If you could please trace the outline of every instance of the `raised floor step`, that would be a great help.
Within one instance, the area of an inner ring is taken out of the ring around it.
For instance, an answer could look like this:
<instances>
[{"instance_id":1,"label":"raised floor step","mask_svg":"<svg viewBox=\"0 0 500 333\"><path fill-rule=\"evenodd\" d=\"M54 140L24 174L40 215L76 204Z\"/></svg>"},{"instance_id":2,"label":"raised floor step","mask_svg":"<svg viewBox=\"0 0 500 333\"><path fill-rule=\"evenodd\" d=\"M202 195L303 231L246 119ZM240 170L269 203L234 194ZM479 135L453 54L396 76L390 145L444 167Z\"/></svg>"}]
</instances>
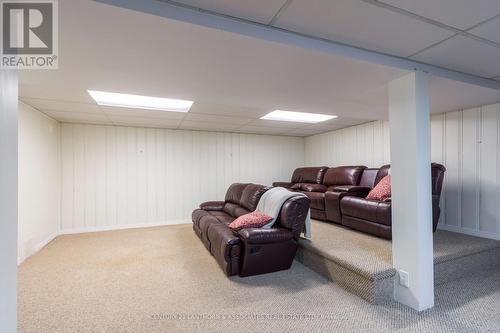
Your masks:
<instances>
[{"instance_id":1,"label":"raised floor step","mask_svg":"<svg viewBox=\"0 0 500 333\"><path fill-rule=\"evenodd\" d=\"M392 298L394 282L396 271L392 266L392 246L390 241L371 236L335 224L312 220L312 240L301 239L296 259L308 267L338 284L347 290L371 303L382 303ZM491 240L442 230L438 230L434 235L434 249L435 283L440 284L482 271L500 266L500 241Z\"/></svg>"}]
</instances>

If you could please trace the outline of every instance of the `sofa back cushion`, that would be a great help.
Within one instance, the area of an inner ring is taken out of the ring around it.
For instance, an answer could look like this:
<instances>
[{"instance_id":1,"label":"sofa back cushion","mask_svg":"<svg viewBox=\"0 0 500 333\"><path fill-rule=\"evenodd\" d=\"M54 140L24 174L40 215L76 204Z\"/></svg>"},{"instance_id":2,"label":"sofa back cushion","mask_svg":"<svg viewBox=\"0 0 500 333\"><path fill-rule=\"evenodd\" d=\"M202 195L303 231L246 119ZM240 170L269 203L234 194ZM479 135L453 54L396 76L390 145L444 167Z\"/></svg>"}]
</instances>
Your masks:
<instances>
[{"instance_id":1,"label":"sofa back cushion","mask_svg":"<svg viewBox=\"0 0 500 333\"><path fill-rule=\"evenodd\" d=\"M226 202L224 205L223 210L225 212L233 217L237 218L238 217L245 214L248 214L250 211L244 208L238 204L235 204L230 202Z\"/></svg>"},{"instance_id":2,"label":"sofa back cushion","mask_svg":"<svg viewBox=\"0 0 500 333\"><path fill-rule=\"evenodd\" d=\"M244 190L248 184L244 183L233 183L228 189L226 193L225 200L225 202L233 203L239 205L241 200L242 195Z\"/></svg>"},{"instance_id":3,"label":"sofa back cushion","mask_svg":"<svg viewBox=\"0 0 500 333\"><path fill-rule=\"evenodd\" d=\"M322 183L325 172L329 167L305 167L301 168L296 168L292 176L291 183L314 183L318 184Z\"/></svg>"},{"instance_id":4,"label":"sofa back cushion","mask_svg":"<svg viewBox=\"0 0 500 333\"><path fill-rule=\"evenodd\" d=\"M387 165L383 165L379 170L375 179L374 185L372 186L375 186L386 176L390 174L390 166L389 164Z\"/></svg>"},{"instance_id":5,"label":"sofa back cushion","mask_svg":"<svg viewBox=\"0 0 500 333\"><path fill-rule=\"evenodd\" d=\"M443 182L446 169L443 165L436 163L431 163L432 194L435 195L440 196L442 189ZM383 165L379 170L375 179L374 186L378 184L385 176L389 175L390 171L390 165ZM366 172L372 169L368 169L364 171Z\"/></svg>"},{"instance_id":6,"label":"sofa back cushion","mask_svg":"<svg viewBox=\"0 0 500 333\"><path fill-rule=\"evenodd\" d=\"M255 210L260 199L263 193L264 193L270 188L265 186L256 184L248 184L243 190L239 204L246 209L250 211L254 211Z\"/></svg>"},{"instance_id":7,"label":"sofa back cushion","mask_svg":"<svg viewBox=\"0 0 500 333\"><path fill-rule=\"evenodd\" d=\"M243 183L233 183L228 189L226 193L225 202L223 210L228 214L234 217L238 217L245 214L255 210L262 194L270 188L262 185Z\"/></svg>"},{"instance_id":8,"label":"sofa back cushion","mask_svg":"<svg viewBox=\"0 0 500 333\"><path fill-rule=\"evenodd\" d=\"M359 186L364 186L372 188L374 187L375 180L379 170L378 168L367 168L362 173L360 181Z\"/></svg>"},{"instance_id":9,"label":"sofa back cushion","mask_svg":"<svg viewBox=\"0 0 500 333\"><path fill-rule=\"evenodd\" d=\"M358 185L363 171L367 167L363 166L339 166L341 167L329 168L326 172L323 180L323 184L327 186L342 185Z\"/></svg>"},{"instance_id":10,"label":"sofa back cushion","mask_svg":"<svg viewBox=\"0 0 500 333\"><path fill-rule=\"evenodd\" d=\"M438 196L442 195L441 194L444 177L444 176L446 169L443 165L436 163L432 163L431 165L432 187L432 194Z\"/></svg>"}]
</instances>

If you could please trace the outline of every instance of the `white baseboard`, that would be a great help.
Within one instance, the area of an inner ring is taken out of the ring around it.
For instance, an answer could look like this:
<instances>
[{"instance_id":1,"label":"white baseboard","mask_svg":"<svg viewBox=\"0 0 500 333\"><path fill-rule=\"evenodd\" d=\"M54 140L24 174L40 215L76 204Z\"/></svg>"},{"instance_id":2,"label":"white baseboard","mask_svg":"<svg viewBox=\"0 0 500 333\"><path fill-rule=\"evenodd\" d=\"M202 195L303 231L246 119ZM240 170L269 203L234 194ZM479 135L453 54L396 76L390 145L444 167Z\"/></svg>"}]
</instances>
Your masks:
<instances>
[{"instance_id":1,"label":"white baseboard","mask_svg":"<svg viewBox=\"0 0 500 333\"><path fill-rule=\"evenodd\" d=\"M185 224L189 224L193 222L190 220L170 220L172 221L158 222L154 223L134 224L113 225L109 226L95 226L73 229L65 230L61 230L59 234L62 235L88 233L107 231L120 230L126 229L145 228L164 226L172 225Z\"/></svg>"},{"instance_id":2,"label":"white baseboard","mask_svg":"<svg viewBox=\"0 0 500 333\"><path fill-rule=\"evenodd\" d=\"M469 235L479 237L497 240L500 240L500 235L493 233L482 231L478 231L474 229L466 228L455 226L443 224L439 224L438 229Z\"/></svg>"},{"instance_id":3,"label":"white baseboard","mask_svg":"<svg viewBox=\"0 0 500 333\"><path fill-rule=\"evenodd\" d=\"M22 252L18 257L17 262L18 266L24 262L25 260L39 251L44 247L47 245L56 238L59 234L58 232L55 232L39 243L34 246L28 251L27 252L23 251Z\"/></svg>"}]
</instances>

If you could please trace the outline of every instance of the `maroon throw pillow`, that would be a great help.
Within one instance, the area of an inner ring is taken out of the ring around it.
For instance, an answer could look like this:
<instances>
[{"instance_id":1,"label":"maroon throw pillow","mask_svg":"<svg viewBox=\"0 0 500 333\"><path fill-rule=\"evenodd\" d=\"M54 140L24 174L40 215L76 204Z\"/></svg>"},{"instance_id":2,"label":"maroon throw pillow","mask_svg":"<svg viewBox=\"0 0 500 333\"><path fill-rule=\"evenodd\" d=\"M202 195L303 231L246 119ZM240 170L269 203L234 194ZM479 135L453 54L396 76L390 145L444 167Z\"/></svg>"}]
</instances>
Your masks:
<instances>
[{"instance_id":1,"label":"maroon throw pillow","mask_svg":"<svg viewBox=\"0 0 500 333\"><path fill-rule=\"evenodd\" d=\"M273 219L272 217L263 213L259 211L256 211L243 215L237 218L231 223L230 222L229 227L234 231L238 231L245 228L259 228L264 226L268 223Z\"/></svg>"},{"instance_id":2,"label":"maroon throw pillow","mask_svg":"<svg viewBox=\"0 0 500 333\"><path fill-rule=\"evenodd\" d=\"M383 178L379 182L369 193L366 199L370 199L375 200L384 201L391 197L391 177L392 176L388 175Z\"/></svg>"}]
</instances>

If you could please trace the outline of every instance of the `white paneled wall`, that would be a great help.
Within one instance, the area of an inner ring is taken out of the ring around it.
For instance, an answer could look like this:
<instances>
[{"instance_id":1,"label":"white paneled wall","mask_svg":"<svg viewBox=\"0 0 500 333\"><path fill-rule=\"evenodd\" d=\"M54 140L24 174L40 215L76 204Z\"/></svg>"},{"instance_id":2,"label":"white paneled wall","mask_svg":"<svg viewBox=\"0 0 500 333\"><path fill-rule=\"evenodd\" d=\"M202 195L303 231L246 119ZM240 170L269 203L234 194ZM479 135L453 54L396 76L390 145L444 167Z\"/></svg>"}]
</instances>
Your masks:
<instances>
[{"instance_id":1,"label":"white paneled wall","mask_svg":"<svg viewBox=\"0 0 500 333\"><path fill-rule=\"evenodd\" d=\"M18 263L22 261L36 252L56 237L59 231L60 219L61 178L60 141L60 123L50 118L20 101L19 106L19 134L18 155L19 166L18 221Z\"/></svg>"},{"instance_id":2,"label":"white paneled wall","mask_svg":"<svg viewBox=\"0 0 500 333\"><path fill-rule=\"evenodd\" d=\"M496 104L477 108L443 114L433 117L433 156L434 160L441 162L447 167L443 204L445 212L441 227L446 229L500 239L500 104Z\"/></svg>"},{"instance_id":3,"label":"white paneled wall","mask_svg":"<svg viewBox=\"0 0 500 333\"><path fill-rule=\"evenodd\" d=\"M306 138L306 164L318 166L323 165L329 166L344 165L365 165L371 167L378 167L389 162L390 156L389 129L388 122L380 121L375 121L366 124L350 127L309 137Z\"/></svg>"},{"instance_id":4,"label":"white paneled wall","mask_svg":"<svg viewBox=\"0 0 500 333\"><path fill-rule=\"evenodd\" d=\"M436 115L431 117L432 153L432 161L444 164L447 168L441 206L443 210L440 228L493 238L500 239L500 104ZM390 162L389 127L387 122L376 121L366 124L313 136L306 138L306 165L325 165L329 166L358 164L376 168Z\"/></svg>"},{"instance_id":5,"label":"white paneled wall","mask_svg":"<svg viewBox=\"0 0 500 333\"><path fill-rule=\"evenodd\" d=\"M192 210L204 201L223 199L227 188L232 182L253 182L270 185L273 181L289 179L294 169L304 164L304 142L303 138L243 134L104 126L77 124L62 124L62 232L76 232L88 230L99 230L123 227L189 222Z\"/></svg>"}]
</instances>

